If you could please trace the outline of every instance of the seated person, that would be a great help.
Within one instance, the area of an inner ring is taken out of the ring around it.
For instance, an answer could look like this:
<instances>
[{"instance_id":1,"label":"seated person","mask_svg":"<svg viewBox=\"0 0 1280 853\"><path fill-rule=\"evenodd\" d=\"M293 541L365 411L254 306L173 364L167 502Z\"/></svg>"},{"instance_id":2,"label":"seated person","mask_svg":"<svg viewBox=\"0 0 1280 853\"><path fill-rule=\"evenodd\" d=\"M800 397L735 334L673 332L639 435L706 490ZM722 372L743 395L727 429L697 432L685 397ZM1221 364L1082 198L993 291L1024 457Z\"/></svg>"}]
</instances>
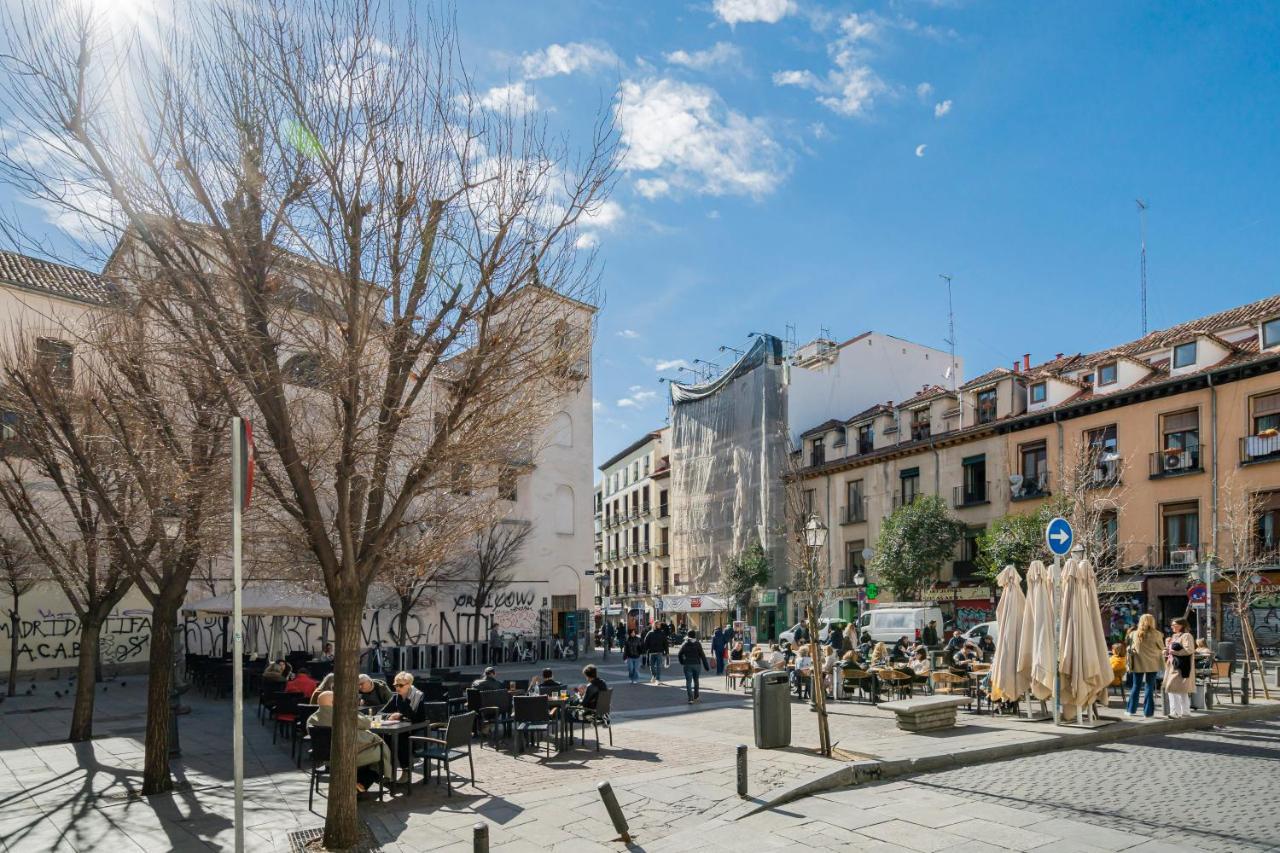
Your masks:
<instances>
[{"instance_id":1,"label":"seated person","mask_svg":"<svg viewBox=\"0 0 1280 853\"><path fill-rule=\"evenodd\" d=\"M946 644L945 649L948 655L953 656L962 650L966 641L962 634L958 630L953 632Z\"/></svg>"},{"instance_id":2,"label":"seated person","mask_svg":"<svg viewBox=\"0 0 1280 853\"><path fill-rule=\"evenodd\" d=\"M901 636L890 652L890 656L893 661L907 662L909 658L909 644L906 636Z\"/></svg>"},{"instance_id":3,"label":"seated person","mask_svg":"<svg viewBox=\"0 0 1280 853\"><path fill-rule=\"evenodd\" d=\"M1114 676L1110 686L1119 686L1124 683L1126 671L1126 646L1122 643L1116 643L1111 648L1111 653L1109 659L1109 663Z\"/></svg>"},{"instance_id":4,"label":"seated person","mask_svg":"<svg viewBox=\"0 0 1280 853\"><path fill-rule=\"evenodd\" d=\"M1209 669L1213 662L1213 653L1209 648L1205 639L1203 638L1197 640L1194 655L1195 665L1198 669L1205 670Z\"/></svg>"},{"instance_id":5,"label":"seated person","mask_svg":"<svg viewBox=\"0 0 1280 853\"><path fill-rule=\"evenodd\" d=\"M859 669L863 668L863 661L858 652L854 649L850 649L843 654L840 661L841 667L846 669L853 668Z\"/></svg>"},{"instance_id":6,"label":"seated person","mask_svg":"<svg viewBox=\"0 0 1280 853\"><path fill-rule=\"evenodd\" d=\"M971 671L974 665L981 662L981 658L978 652L976 645L970 641L966 641L953 658L953 667L960 670L966 671Z\"/></svg>"},{"instance_id":7,"label":"seated person","mask_svg":"<svg viewBox=\"0 0 1280 853\"><path fill-rule=\"evenodd\" d=\"M530 680L527 690L527 695L534 696L541 695L539 688L541 680L541 675L534 675Z\"/></svg>"},{"instance_id":8,"label":"seated person","mask_svg":"<svg viewBox=\"0 0 1280 853\"><path fill-rule=\"evenodd\" d=\"M501 690L505 689L505 685L497 679L496 668L491 665L484 670L484 676L470 684L471 688L483 691L488 691Z\"/></svg>"},{"instance_id":9,"label":"seated person","mask_svg":"<svg viewBox=\"0 0 1280 853\"><path fill-rule=\"evenodd\" d=\"M740 661L745 659L745 655L742 641L735 641L729 653L729 660Z\"/></svg>"},{"instance_id":10,"label":"seated person","mask_svg":"<svg viewBox=\"0 0 1280 853\"><path fill-rule=\"evenodd\" d=\"M413 723L426 722L427 712L424 693L414 686L414 679L411 673L402 671L396 675L393 681L395 693L382 710L392 722L402 720ZM401 781L408 781L412 765L410 742L407 737L402 736L398 738L398 759L400 767Z\"/></svg>"},{"instance_id":11,"label":"seated person","mask_svg":"<svg viewBox=\"0 0 1280 853\"><path fill-rule=\"evenodd\" d=\"M890 656L887 648L885 642L876 643L871 653L869 665L874 668L879 667L886 667L890 665Z\"/></svg>"},{"instance_id":12,"label":"seated person","mask_svg":"<svg viewBox=\"0 0 1280 853\"><path fill-rule=\"evenodd\" d=\"M589 664L583 668L582 673L587 681L582 697L582 707L588 709L596 709L601 692L609 689L607 683L599 676L597 668L594 664Z\"/></svg>"},{"instance_id":13,"label":"seated person","mask_svg":"<svg viewBox=\"0 0 1280 853\"><path fill-rule=\"evenodd\" d=\"M356 718L357 727L356 738L357 791L363 792L376 781L390 777L392 772L390 751L384 739L370 730L371 722L367 716L357 713ZM334 696L332 692L323 692L317 698L318 709L306 722L309 734L314 727L332 728Z\"/></svg>"},{"instance_id":14,"label":"seated person","mask_svg":"<svg viewBox=\"0 0 1280 853\"><path fill-rule=\"evenodd\" d=\"M914 675L921 676L927 676L932 672L927 650L923 647L919 647L914 652L909 662L910 669Z\"/></svg>"},{"instance_id":15,"label":"seated person","mask_svg":"<svg viewBox=\"0 0 1280 853\"><path fill-rule=\"evenodd\" d=\"M764 651L762 647L757 646L750 651L749 661L753 671L762 671L769 668L764 658Z\"/></svg>"},{"instance_id":16,"label":"seated person","mask_svg":"<svg viewBox=\"0 0 1280 853\"><path fill-rule=\"evenodd\" d=\"M309 699L309 704L318 704L318 698L321 693L332 691L335 677L333 673L328 673L321 681Z\"/></svg>"},{"instance_id":17,"label":"seated person","mask_svg":"<svg viewBox=\"0 0 1280 853\"><path fill-rule=\"evenodd\" d=\"M766 668L773 669L785 664L787 657L786 653L775 644L770 646L769 651L763 654L761 659Z\"/></svg>"},{"instance_id":18,"label":"seated person","mask_svg":"<svg viewBox=\"0 0 1280 853\"><path fill-rule=\"evenodd\" d=\"M809 654L810 645L806 644L801 647L800 652L795 661L795 667L790 676L792 685L801 696L806 695L810 686L814 661Z\"/></svg>"},{"instance_id":19,"label":"seated person","mask_svg":"<svg viewBox=\"0 0 1280 853\"><path fill-rule=\"evenodd\" d=\"M304 697L301 701L308 701L318 687L318 682L310 675L309 670L305 667L301 667L296 675L284 688L284 693L297 693Z\"/></svg>"},{"instance_id":20,"label":"seated person","mask_svg":"<svg viewBox=\"0 0 1280 853\"><path fill-rule=\"evenodd\" d=\"M262 680L265 682L271 682L278 685L288 681L291 673L291 668L287 662L283 659L279 659L269 664L264 670L262 674Z\"/></svg>"},{"instance_id":21,"label":"seated person","mask_svg":"<svg viewBox=\"0 0 1280 853\"><path fill-rule=\"evenodd\" d=\"M384 681L370 678L367 674L360 673L357 680L358 700L361 706L382 708L392 697L392 692Z\"/></svg>"},{"instance_id":22,"label":"seated person","mask_svg":"<svg viewBox=\"0 0 1280 853\"><path fill-rule=\"evenodd\" d=\"M334 650L332 642L324 644L318 659L323 662L330 662L334 661Z\"/></svg>"},{"instance_id":23,"label":"seated person","mask_svg":"<svg viewBox=\"0 0 1280 853\"><path fill-rule=\"evenodd\" d=\"M787 667L795 665L797 653L791 644L785 643L781 643L780 648L783 658L783 666ZM809 651L810 646L806 643L801 645L805 655L807 656Z\"/></svg>"},{"instance_id":24,"label":"seated person","mask_svg":"<svg viewBox=\"0 0 1280 853\"><path fill-rule=\"evenodd\" d=\"M552 669L548 668L544 668L541 673L541 679L539 685L539 695L553 695L565 689L564 685L554 679Z\"/></svg>"},{"instance_id":25,"label":"seated person","mask_svg":"<svg viewBox=\"0 0 1280 853\"><path fill-rule=\"evenodd\" d=\"M861 656L864 660L869 658L874 647L870 634L864 631L860 638L858 650Z\"/></svg>"},{"instance_id":26,"label":"seated person","mask_svg":"<svg viewBox=\"0 0 1280 853\"><path fill-rule=\"evenodd\" d=\"M984 660L989 661L993 660L996 648L994 638L989 634L984 634L979 641L978 648Z\"/></svg>"}]
</instances>

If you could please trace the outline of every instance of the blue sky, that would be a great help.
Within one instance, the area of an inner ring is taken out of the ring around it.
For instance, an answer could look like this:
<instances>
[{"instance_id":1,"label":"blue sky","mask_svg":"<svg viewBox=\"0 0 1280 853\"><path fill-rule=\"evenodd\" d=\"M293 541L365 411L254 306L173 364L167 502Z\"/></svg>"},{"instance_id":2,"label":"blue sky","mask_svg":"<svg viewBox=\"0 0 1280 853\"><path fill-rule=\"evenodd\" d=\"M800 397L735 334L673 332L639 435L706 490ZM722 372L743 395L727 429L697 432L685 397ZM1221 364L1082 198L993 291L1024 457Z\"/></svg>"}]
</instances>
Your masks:
<instances>
[{"instance_id":1,"label":"blue sky","mask_svg":"<svg viewBox=\"0 0 1280 853\"><path fill-rule=\"evenodd\" d=\"M1148 200L1149 318L1154 329L1276 292L1280 255L1274 190L1280 183L1280 9L1262 4L1012 3L944 2L841 3L806 0L704 0L697 2L493 2L464 4L458 16L472 69L481 88L511 85L566 127L580 129L600 105L620 110L628 158L599 242L605 292L595 356L596 463L665 420L664 362L702 358L726 364L718 345L743 346L750 331L782 332L792 322L802 343L825 326L839 340L870 328L943 348L946 331L944 272L954 276L958 349L971 376L1030 351L1034 359L1120 343L1139 334L1137 196Z\"/></svg>"}]
</instances>

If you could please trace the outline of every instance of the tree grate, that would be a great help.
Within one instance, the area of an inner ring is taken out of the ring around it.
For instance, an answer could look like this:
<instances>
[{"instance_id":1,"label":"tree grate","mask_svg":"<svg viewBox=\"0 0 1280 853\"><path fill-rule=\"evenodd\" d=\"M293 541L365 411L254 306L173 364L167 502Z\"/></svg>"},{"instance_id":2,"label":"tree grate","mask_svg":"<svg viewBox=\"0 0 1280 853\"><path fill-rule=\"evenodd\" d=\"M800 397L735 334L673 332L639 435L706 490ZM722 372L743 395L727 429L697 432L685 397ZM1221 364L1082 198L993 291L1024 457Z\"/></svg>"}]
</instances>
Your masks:
<instances>
[{"instance_id":1,"label":"tree grate","mask_svg":"<svg viewBox=\"0 0 1280 853\"><path fill-rule=\"evenodd\" d=\"M291 832L288 835L290 853L314 853L327 849L322 846L324 830L323 826ZM367 824L361 820L359 824L360 837L355 846L347 849L352 853L379 853L382 849Z\"/></svg>"}]
</instances>

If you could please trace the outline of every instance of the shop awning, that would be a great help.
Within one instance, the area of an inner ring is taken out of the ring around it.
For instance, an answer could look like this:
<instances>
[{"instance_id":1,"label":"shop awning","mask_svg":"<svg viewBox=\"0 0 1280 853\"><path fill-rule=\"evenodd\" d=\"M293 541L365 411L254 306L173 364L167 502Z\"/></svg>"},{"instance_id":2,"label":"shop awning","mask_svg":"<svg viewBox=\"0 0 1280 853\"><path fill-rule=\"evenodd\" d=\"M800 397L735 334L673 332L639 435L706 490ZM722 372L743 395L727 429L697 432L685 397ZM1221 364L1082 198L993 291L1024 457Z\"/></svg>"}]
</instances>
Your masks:
<instances>
[{"instance_id":1,"label":"shop awning","mask_svg":"<svg viewBox=\"0 0 1280 853\"><path fill-rule=\"evenodd\" d=\"M727 612L729 608L726 600L723 596L711 595L691 595L687 596L663 596L659 598L659 607L661 611L669 613L709 612Z\"/></svg>"},{"instance_id":2,"label":"shop awning","mask_svg":"<svg viewBox=\"0 0 1280 853\"><path fill-rule=\"evenodd\" d=\"M294 587L281 584L248 587L242 590L242 615L247 616L283 616L332 617L332 610L328 598ZM232 615L232 595L227 593L184 605L182 609L183 613L217 616Z\"/></svg>"}]
</instances>

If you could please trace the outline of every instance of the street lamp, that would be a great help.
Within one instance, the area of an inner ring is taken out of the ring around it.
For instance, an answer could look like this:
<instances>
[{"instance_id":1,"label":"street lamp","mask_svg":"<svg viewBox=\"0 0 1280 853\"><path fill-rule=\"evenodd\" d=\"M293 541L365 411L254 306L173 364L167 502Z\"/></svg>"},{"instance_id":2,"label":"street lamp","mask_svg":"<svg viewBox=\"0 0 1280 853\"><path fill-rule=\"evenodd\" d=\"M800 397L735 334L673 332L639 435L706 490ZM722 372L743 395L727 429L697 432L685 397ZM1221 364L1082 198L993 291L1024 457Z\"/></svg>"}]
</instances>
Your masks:
<instances>
[{"instance_id":1,"label":"street lamp","mask_svg":"<svg viewBox=\"0 0 1280 853\"><path fill-rule=\"evenodd\" d=\"M952 615L954 630L958 634L960 630L958 615L958 590L960 586L960 580L953 577L949 582L949 586L952 592L953 616Z\"/></svg>"},{"instance_id":2,"label":"street lamp","mask_svg":"<svg viewBox=\"0 0 1280 853\"><path fill-rule=\"evenodd\" d=\"M826 543L828 528L821 521L816 514L811 514L804 528L805 540L808 547L815 550L822 548Z\"/></svg>"},{"instance_id":3,"label":"street lamp","mask_svg":"<svg viewBox=\"0 0 1280 853\"><path fill-rule=\"evenodd\" d=\"M181 711L180 698L190 686L181 680L183 668L179 666L179 659L184 657L179 641L183 633L175 630L173 634L172 649L172 667L169 696L170 711L169 730L169 756L174 757L181 756L178 722L178 717ZM155 515L165 542L171 545L180 537L182 522L180 506L171 498L165 500L156 511Z\"/></svg>"}]
</instances>

